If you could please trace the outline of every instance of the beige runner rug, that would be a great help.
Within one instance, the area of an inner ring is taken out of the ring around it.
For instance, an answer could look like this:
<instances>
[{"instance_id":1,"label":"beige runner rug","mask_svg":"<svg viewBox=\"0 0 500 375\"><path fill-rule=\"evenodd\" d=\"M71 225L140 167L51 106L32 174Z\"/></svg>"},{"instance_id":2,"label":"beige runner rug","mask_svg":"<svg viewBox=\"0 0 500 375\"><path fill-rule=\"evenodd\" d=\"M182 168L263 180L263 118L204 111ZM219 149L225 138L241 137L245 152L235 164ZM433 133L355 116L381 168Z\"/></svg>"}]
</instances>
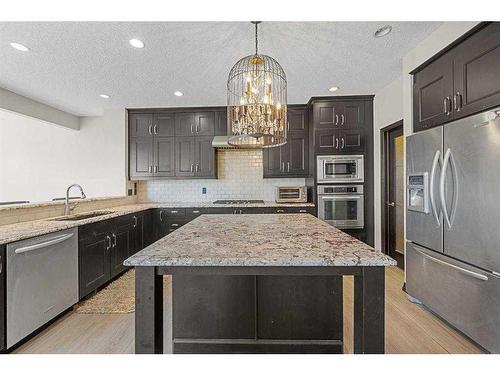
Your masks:
<instances>
[{"instance_id":1,"label":"beige runner rug","mask_svg":"<svg viewBox=\"0 0 500 375\"><path fill-rule=\"evenodd\" d=\"M135 272L133 268L112 282L107 286L95 294L88 297L79 303L76 312L83 314L102 314L125 313L130 313L135 311Z\"/></svg>"}]
</instances>

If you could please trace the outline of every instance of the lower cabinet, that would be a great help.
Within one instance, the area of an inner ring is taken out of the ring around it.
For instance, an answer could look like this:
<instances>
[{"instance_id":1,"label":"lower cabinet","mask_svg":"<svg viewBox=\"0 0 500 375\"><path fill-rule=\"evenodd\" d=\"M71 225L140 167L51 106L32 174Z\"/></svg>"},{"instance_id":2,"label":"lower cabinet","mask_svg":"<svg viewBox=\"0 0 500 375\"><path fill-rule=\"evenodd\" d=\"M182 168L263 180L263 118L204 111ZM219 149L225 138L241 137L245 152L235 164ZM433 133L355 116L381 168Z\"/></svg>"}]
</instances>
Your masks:
<instances>
[{"instance_id":1,"label":"lower cabinet","mask_svg":"<svg viewBox=\"0 0 500 375\"><path fill-rule=\"evenodd\" d=\"M138 224L139 220L136 215L127 215L121 217L91 224L86 225L79 227L79 296L82 298L94 291L119 274L127 268L123 265L123 261L139 249L137 243L143 235L142 233L138 235Z\"/></svg>"}]
</instances>

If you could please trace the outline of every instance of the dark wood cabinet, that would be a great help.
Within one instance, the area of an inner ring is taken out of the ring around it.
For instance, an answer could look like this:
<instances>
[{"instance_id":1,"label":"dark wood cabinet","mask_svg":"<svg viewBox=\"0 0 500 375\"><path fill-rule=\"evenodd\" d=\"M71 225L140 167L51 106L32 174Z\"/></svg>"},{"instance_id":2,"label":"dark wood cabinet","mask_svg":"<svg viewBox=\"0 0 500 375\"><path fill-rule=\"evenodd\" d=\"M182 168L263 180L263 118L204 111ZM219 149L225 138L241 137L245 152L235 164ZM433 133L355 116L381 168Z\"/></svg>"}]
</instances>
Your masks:
<instances>
[{"instance_id":1,"label":"dark wood cabinet","mask_svg":"<svg viewBox=\"0 0 500 375\"><path fill-rule=\"evenodd\" d=\"M414 127L419 130L429 128L443 123L452 119L453 107L453 77L452 58L449 54L443 56L432 63L425 69L419 72L414 75L413 89L414 115Z\"/></svg>"},{"instance_id":2,"label":"dark wood cabinet","mask_svg":"<svg viewBox=\"0 0 500 375\"><path fill-rule=\"evenodd\" d=\"M129 173L131 178L141 178L148 177L153 175L154 157L154 149L152 136L148 136L146 137L133 137L129 138Z\"/></svg>"},{"instance_id":3,"label":"dark wood cabinet","mask_svg":"<svg viewBox=\"0 0 500 375\"><path fill-rule=\"evenodd\" d=\"M453 66L454 78L454 118L464 117L492 107L500 105L500 22L495 22L490 24L458 45L454 54Z\"/></svg>"},{"instance_id":4,"label":"dark wood cabinet","mask_svg":"<svg viewBox=\"0 0 500 375\"><path fill-rule=\"evenodd\" d=\"M213 136L196 136L195 139L195 177L203 177L207 178L212 177L216 177L215 154L212 144Z\"/></svg>"},{"instance_id":5,"label":"dark wood cabinet","mask_svg":"<svg viewBox=\"0 0 500 375\"><path fill-rule=\"evenodd\" d=\"M179 113L175 113L175 136L191 136L195 134L195 117L194 113L190 112L181 112Z\"/></svg>"},{"instance_id":6,"label":"dark wood cabinet","mask_svg":"<svg viewBox=\"0 0 500 375\"><path fill-rule=\"evenodd\" d=\"M287 113L288 119L288 127L287 142L284 146L268 148L263 150L263 174L264 178L282 177L305 177L309 175L309 137L308 114L307 106L290 106Z\"/></svg>"},{"instance_id":7,"label":"dark wood cabinet","mask_svg":"<svg viewBox=\"0 0 500 375\"><path fill-rule=\"evenodd\" d=\"M195 137L191 136L187 137L176 137L175 142L175 176L180 177L193 177L195 174Z\"/></svg>"},{"instance_id":8,"label":"dark wood cabinet","mask_svg":"<svg viewBox=\"0 0 500 375\"><path fill-rule=\"evenodd\" d=\"M215 112L215 135L218 136L225 136L228 134L227 125L227 111L225 108L224 110L218 111Z\"/></svg>"},{"instance_id":9,"label":"dark wood cabinet","mask_svg":"<svg viewBox=\"0 0 500 375\"><path fill-rule=\"evenodd\" d=\"M413 131L420 131L500 105L500 22L494 22L483 25L455 45L448 48L444 53L413 73Z\"/></svg>"},{"instance_id":10,"label":"dark wood cabinet","mask_svg":"<svg viewBox=\"0 0 500 375\"><path fill-rule=\"evenodd\" d=\"M113 233L111 234L112 244L110 251L110 277L113 278L128 268L122 264L131 254L134 248L132 243L133 233L133 223L127 225L118 227L114 229Z\"/></svg>"},{"instance_id":11,"label":"dark wood cabinet","mask_svg":"<svg viewBox=\"0 0 500 375\"><path fill-rule=\"evenodd\" d=\"M161 136L155 136L154 141L154 160L153 175L156 177L170 177L175 175L175 138L170 136L165 137Z\"/></svg>"},{"instance_id":12,"label":"dark wood cabinet","mask_svg":"<svg viewBox=\"0 0 500 375\"><path fill-rule=\"evenodd\" d=\"M340 129L358 127L363 127L365 122L364 115L365 111L364 106L364 101L348 101L344 102L340 101L329 101L325 101L314 103L313 107L314 127L319 128Z\"/></svg>"},{"instance_id":13,"label":"dark wood cabinet","mask_svg":"<svg viewBox=\"0 0 500 375\"><path fill-rule=\"evenodd\" d=\"M341 131L329 129L323 129L315 131L315 152L318 154L332 154L360 152L362 153L365 151L364 142L364 129L353 129Z\"/></svg>"},{"instance_id":14,"label":"dark wood cabinet","mask_svg":"<svg viewBox=\"0 0 500 375\"><path fill-rule=\"evenodd\" d=\"M155 113L153 121L153 134L164 137L167 136L174 136L175 132L175 117L173 113L167 112Z\"/></svg>"},{"instance_id":15,"label":"dark wood cabinet","mask_svg":"<svg viewBox=\"0 0 500 375\"><path fill-rule=\"evenodd\" d=\"M6 248L4 245L0 245L0 352L6 349L6 288Z\"/></svg>"},{"instance_id":16,"label":"dark wood cabinet","mask_svg":"<svg viewBox=\"0 0 500 375\"><path fill-rule=\"evenodd\" d=\"M195 125L194 130L196 135L201 136L213 136L215 129L215 116L213 111L208 111L206 112L199 112L195 113Z\"/></svg>"},{"instance_id":17,"label":"dark wood cabinet","mask_svg":"<svg viewBox=\"0 0 500 375\"><path fill-rule=\"evenodd\" d=\"M150 113L130 113L129 116L129 137L142 137L151 135L153 130L153 115Z\"/></svg>"}]
</instances>

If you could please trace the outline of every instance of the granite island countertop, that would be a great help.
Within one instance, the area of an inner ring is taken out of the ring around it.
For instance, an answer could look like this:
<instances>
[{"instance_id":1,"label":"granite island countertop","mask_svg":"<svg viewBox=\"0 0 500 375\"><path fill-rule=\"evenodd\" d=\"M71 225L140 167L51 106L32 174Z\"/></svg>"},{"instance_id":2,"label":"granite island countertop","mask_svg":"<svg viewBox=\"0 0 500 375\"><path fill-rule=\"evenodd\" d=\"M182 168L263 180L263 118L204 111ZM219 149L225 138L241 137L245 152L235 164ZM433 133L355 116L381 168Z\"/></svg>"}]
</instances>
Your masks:
<instances>
[{"instance_id":1,"label":"granite island countertop","mask_svg":"<svg viewBox=\"0 0 500 375\"><path fill-rule=\"evenodd\" d=\"M298 266L388 266L397 265L395 260L334 227L309 214L254 214L244 215L202 215L194 220L127 259L124 264L128 266Z\"/></svg>"},{"instance_id":2,"label":"granite island countertop","mask_svg":"<svg viewBox=\"0 0 500 375\"><path fill-rule=\"evenodd\" d=\"M75 221L58 221L53 218L48 218L5 225L0 225L0 245L68 229L117 217L154 208L197 208L224 207L228 208L237 207L304 207L314 207L314 203L279 203L267 201L263 203L240 204L234 205L215 204L210 202L162 202L138 203L111 207L98 210L88 211L91 212L111 211L111 213L86 219ZM87 212L78 212L79 215Z\"/></svg>"}]
</instances>

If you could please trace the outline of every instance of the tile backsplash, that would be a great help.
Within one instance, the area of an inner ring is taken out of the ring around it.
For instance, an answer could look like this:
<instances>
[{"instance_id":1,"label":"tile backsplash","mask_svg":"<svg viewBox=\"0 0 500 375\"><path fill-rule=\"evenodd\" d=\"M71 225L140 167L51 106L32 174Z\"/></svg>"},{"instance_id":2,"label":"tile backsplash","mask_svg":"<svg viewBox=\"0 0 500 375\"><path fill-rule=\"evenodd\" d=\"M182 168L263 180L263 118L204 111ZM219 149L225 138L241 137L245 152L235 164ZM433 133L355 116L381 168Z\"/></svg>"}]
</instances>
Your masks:
<instances>
[{"instance_id":1,"label":"tile backsplash","mask_svg":"<svg viewBox=\"0 0 500 375\"><path fill-rule=\"evenodd\" d=\"M305 184L305 178L291 178L263 179L263 155L262 150L227 150L217 149L217 155L218 179L188 180L170 180L140 181L138 188L138 201L143 202L211 202L218 199L261 199L267 201L275 201L276 186L300 186ZM204 187L207 194L202 194Z\"/></svg>"}]
</instances>

